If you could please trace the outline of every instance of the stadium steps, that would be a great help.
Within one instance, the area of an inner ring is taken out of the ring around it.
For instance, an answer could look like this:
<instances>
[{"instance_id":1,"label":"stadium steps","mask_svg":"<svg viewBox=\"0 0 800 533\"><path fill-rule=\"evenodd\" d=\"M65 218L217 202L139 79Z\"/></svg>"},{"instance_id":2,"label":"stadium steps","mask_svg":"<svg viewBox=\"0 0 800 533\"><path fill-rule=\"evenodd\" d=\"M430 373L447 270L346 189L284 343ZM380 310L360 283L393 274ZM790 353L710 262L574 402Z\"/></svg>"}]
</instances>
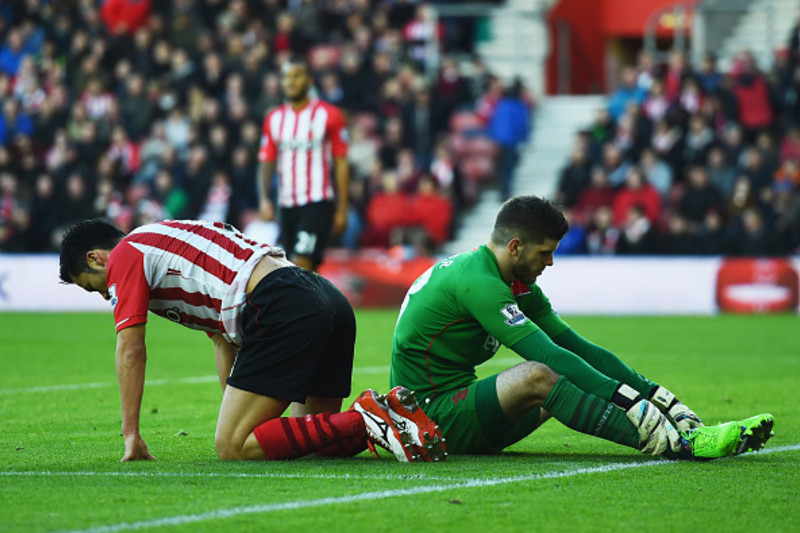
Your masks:
<instances>
[{"instance_id":1,"label":"stadium steps","mask_svg":"<svg viewBox=\"0 0 800 533\"><path fill-rule=\"evenodd\" d=\"M605 105L605 95L595 96L552 96L541 100L534 116L532 138L522 150L512 189L513 194L533 194L551 198L556 187L560 170L565 165L577 131L588 126L593 120L596 110ZM483 191L477 204L462 216L453 240L445 245L444 253L451 254L467 250L486 242L492 229L497 212L502 203L499 190L490 189Z\"/></svg>"},{"instance_id":2,"label":"stadium steps","mask_svg":"<svg viewBox=\"0 0 800 533\"><path fill-rule=\"evenodd\" d=\"M744 50L751 50L755 57L759 68L763 71L769 71L774 63L774 50L786 47L790 33L797 20L798 0L754 0L749 4L746 14L741 17L729 36L724 40L718 53L719 67L722 72L730 71L733 58L740 52ZM772 4L772 13L768 11Z\"/></svg>"},{"instance_id":3,"label":"stadium steps","mask_svg":"<svg viewBox=\"0 0 800 533\"><path fill-rule=\"evenodd\" d=\"M547 28L544 19L544 15L555 0L507 0L503 5L493 10L489 21L491 37L489 41L478 43L477 52L492 72L507 82L518 76L536 96L544 94L545 70L546 57L549 52Z\"/></svg>"}]
</instances>

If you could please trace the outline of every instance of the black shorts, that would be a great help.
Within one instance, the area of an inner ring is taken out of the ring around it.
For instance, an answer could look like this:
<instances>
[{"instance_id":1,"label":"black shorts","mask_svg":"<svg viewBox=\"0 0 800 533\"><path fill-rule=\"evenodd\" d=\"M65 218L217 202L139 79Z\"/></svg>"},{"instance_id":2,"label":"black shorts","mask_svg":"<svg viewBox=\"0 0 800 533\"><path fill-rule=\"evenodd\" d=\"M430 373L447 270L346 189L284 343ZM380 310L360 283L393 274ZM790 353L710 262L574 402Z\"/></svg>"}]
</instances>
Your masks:
<instances>
[{"instance_id":1,"label":"black shorts","mask_svg":"<svg viewBox=\"0 0 800 533\"><path fill-rule=\"evenodd\" d=\"M356 326L353 311L347 299L336 287L323 277L298 267L283 267L270 273L262 279L248 298L242 317L243 343L237 355L227 383L234 387L258 394L284 400L304 403L307 396L344 398L350 395Z\"/></svg>"},{"instance_id":2,"label":"black shorts","mask_svg":"<svg viewBox=\"0 0 800 533\"><path fill-rule=\"evenodd\" d=\"M299 255L310 257L316 266L322 262L330 234L335 209L333 201L323 201L297 207L281 208L280 213L280 238L281 244L290 260Z\"/></svg>"}]
</instances>

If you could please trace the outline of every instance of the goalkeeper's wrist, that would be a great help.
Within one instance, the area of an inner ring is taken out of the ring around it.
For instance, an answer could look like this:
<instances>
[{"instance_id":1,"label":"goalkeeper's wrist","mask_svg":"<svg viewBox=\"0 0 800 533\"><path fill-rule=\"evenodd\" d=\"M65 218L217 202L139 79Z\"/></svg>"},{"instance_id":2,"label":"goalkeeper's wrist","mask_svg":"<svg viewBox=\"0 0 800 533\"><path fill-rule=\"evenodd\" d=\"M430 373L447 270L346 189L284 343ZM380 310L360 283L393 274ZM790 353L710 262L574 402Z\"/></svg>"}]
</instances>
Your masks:
<instances>
[{"instance_id":1,"label":"goalkeeper's wrist","mask_svg":"<svg viewBox=\"0 0 800 533\"><path fill-rule=\"evenodd\" d=\"M650 397L650 401L659 408L662 412L667 413L675 406L681 403L672 392L659 385L653 392Z\"/></svg>"}]
</instances>

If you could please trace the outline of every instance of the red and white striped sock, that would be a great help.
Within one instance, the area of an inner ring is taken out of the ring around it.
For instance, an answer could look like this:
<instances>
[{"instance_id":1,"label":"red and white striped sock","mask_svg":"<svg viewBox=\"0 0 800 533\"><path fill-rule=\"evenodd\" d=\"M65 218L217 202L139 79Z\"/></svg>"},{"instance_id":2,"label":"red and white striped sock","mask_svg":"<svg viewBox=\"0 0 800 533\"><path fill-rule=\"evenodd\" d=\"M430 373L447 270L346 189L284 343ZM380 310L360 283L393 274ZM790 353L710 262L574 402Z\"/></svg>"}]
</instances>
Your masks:
<instances>
[{"instance_id":1,"label":"red and white striped sock","mask_svg":"<svg viewBox=\"0 0 800 533\"><path fill-rule=\"evenodd\" d=\"M268 460L285 460L297 458L316 452L331 456L349 456L366 448L366 429L362 416L353 410L340 413L323 413L301 417L283 417L270 420L254 428L254 434ZM362 442L361 449L352 453L347 453L348 450L355 450L358 442Z\"/></svg>"}]
</instances>

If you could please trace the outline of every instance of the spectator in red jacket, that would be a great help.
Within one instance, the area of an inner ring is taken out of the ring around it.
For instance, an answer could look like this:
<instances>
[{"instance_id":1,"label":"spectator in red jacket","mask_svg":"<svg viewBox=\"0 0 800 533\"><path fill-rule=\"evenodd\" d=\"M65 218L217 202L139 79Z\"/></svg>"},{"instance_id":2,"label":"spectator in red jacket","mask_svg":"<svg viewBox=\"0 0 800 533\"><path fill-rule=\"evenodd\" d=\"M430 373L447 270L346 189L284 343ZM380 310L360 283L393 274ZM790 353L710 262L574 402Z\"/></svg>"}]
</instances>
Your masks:
<instances>
[{"instance_id":1,"label":"spectator in red jacket","mask_svg":"<svg viewBox=\"0 0 800 533\"><path fill-rule=\"evenodd\" d=\"M433 246L438 246L449 239L453 212L452 204L448 198L440 194L432 177L428 174L423 174L419 181L417 193L409 198L408 218L411 225L421 226L427 234Z\"/></svg>"},{"instance_id":2,"label":"spectator in red jacket","mask_svg":"<svg viewBox=\"0 0 800 533\"><path fill-rule=\"evenodd\" d=\"M626 222L630 209L635 206L639 206L651 223L656 223L661 217L661 200L658 191L646 181L642 172L638 167L632 166L627 172L625 185L616 193L613 204L614 225L621 228Z\"/></svg>"},{"instance_id":3,"label":"spectator in red jacket","mask_svg":"<svg viewBox=\"0 0 800 533\"><path fill-rule=\"evenodd\" d=\"M100 16L108 28L111 34L119 34L123 33L131 35L146 24L149 17L151 6L151 0L105 0L100 9Z\"/></svg>"},{"instance_id":4,"label":"spectator in red jacket","mask_svg":"<svg viewBox=\"0 0 800 533\"><path fill-rule=\"evenodd\" d=\"M754 141L759 131L770 126L773 121L773 111L770 96L770 88L765 78L757 69L752 53L746 51L741 54L739 60L739 73L736 77L733 91L737 102L739 121L744 129L745 139L749 144Z\"/></svg>"},{"instance_id":5,"label":"spectator in red jacket","mask_svg":"<svg viewBox=\"0 0 800 533\"><path fill-rule=\"evenodd\" d=\"M602 167L594 167L591 171L589 183L588 187L582 191L574 208L575 217L577 221L585 226L591 222L594 216L595 211L602 207L610 208L614 200L614 191L609 182L608 177L605 171Z\"/></svg>"},{"instance_id":6,"label":"spectator in red jacket","mask_svg":"<svg viewBox=\"0 0 800 533\"><path fill-rule=\"evenodd\" d=\"M367 246L378 246L385 247L389 245L391 235L394 230L406 224L407 220L406 196L399 190L397 177L394 172L384 172L382 179L382 190L374 195L370 200L366 209L366 217L367 227L362 237L362 245Z\"/></svg>"}]
</instances>

